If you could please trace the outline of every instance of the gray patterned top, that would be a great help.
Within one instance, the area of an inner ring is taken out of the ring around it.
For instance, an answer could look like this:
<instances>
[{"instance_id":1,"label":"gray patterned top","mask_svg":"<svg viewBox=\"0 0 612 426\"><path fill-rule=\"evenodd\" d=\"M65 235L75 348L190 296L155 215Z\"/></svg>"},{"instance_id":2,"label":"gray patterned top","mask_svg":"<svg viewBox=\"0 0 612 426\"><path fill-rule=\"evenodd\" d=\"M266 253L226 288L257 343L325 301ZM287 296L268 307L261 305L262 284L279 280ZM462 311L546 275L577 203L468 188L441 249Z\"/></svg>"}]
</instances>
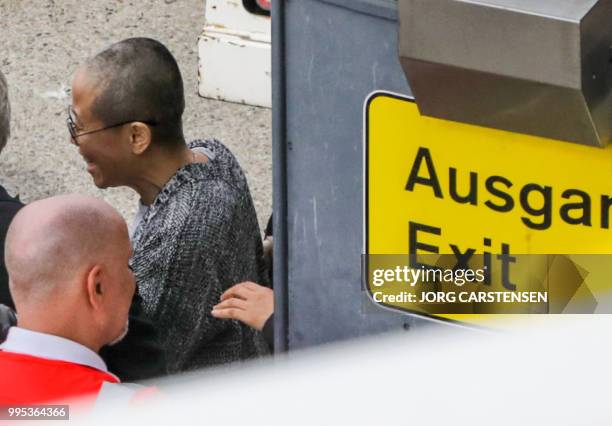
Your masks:
<instances>
[{"instance_id":1,"label":"gray patterned top","mask_svg":"<svg viewBox=\"0 0 612 426\"><path fill-rule=\"evenodd\" d=\"M267 349L260 333L236 321L214 319L210 314L213 305L217 304L221 293L234 284L246 280L265 283L265 268L262 258L262 243L255 211L244 173L232 153L217 140L197 140L189 143L190 148L202 147L215 154L207 163L195 163L184 166L171 178L147 210L134 232L132 264L146 312L158 328L161 346L166 350L168 372L172 373L254 357L266 353Z\"/></svg>"}]
</instances>

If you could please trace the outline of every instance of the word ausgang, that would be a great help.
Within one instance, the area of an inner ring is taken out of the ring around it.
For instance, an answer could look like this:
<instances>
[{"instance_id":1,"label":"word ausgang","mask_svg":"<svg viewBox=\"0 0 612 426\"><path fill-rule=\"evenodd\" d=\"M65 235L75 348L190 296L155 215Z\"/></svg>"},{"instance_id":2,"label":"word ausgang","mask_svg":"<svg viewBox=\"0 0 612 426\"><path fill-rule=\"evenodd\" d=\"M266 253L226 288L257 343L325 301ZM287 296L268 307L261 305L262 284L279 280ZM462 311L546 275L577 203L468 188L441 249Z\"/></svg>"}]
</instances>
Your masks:
<instances>
[{"instance_id":1,"label":"word ausgang","mask_svg":"<svg viewBox=\"0 0 612 426\"><path fill-rule=\"evenodd\" d=\"M457 168L452 167L448 168L448 194L452 200L460 204L470 204L476 206L481 202L482 195L478 192L484 189L489 196L483 204L495 212L506 213L513 211L516 206L515 196L510 190L514 187L514 183L506 177L495 175L487 177L483 183L477 172L469 171L469 185L459 185ZM547 230L553 223L553 187L536 183L529 183L522 186L518 192L518 201L523 213L521 220L527 227L537 230ZM562 191L558 214L560 219L567 224L574 225L593 226L593 203L589 194L581 189L570 188ZM417 185L428 187L432 190L435 197L444 199L444 195L433 158L428 148L420 147L416 155L405 187L406 191L414 191ZM599 211L600 221L595 225L608 230L610 222L610 209L612 205L612 197L604 194L599 196ZM459 194L459 187L464 188L470 186L463 194Z\"/></svg>"}]
</instances>

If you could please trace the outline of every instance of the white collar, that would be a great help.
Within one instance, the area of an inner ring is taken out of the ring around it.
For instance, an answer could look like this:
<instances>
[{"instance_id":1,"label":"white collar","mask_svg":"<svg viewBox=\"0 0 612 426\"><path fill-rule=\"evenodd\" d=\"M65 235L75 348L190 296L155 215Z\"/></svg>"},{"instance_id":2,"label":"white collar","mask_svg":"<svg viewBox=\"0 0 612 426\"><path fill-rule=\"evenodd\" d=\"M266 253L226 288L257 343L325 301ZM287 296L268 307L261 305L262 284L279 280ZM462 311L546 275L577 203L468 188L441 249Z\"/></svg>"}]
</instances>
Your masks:
<instances>
[{"instance_id":1,"label":"white collar","mask_svg":"<svg viewBox=\"0 0 612 426\"><path fill-rule=\"evenodd\" d=\"M101 371L108 373L107 367L105 363L99 355L90 349L76 342L62 337L33 331L15 326L10 328L6 339L4 343L0 344L0 350L53 360L63 361L88 366Z\"/></svg>"}]
</instances>

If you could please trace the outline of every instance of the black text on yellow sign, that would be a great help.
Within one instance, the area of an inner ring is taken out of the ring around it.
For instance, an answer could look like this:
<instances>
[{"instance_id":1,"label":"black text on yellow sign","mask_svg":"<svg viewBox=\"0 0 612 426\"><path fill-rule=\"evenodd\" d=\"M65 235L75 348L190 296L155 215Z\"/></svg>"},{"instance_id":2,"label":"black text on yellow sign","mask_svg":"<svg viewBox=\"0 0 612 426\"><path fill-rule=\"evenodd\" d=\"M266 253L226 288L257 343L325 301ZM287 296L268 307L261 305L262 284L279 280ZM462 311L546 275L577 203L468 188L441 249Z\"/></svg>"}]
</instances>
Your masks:
<instances>
[{"instance_id":1,"label":"black text on yellow sign","mask_svg":"<svg viewBox=\"0 0 612 426\"><path fill-rule=\"evenodd\" d=\"M612 238L609 230L612 201L612 148L601 149L420 116L415 102L395 95L378 93L371 96L366 105L365 165L366 169L365 242L366 254L446 254L455 256L455 268L484 266L486 273L486 284L504 291L521 291L521 273L513 277L517 254L593 254L612 253ZM594 293L608 291L607 284L592 282L589 288ZM413 258L410 267L424 266ZM372 285L366 279L371 294Z\"/></svg>"}]
</instances>

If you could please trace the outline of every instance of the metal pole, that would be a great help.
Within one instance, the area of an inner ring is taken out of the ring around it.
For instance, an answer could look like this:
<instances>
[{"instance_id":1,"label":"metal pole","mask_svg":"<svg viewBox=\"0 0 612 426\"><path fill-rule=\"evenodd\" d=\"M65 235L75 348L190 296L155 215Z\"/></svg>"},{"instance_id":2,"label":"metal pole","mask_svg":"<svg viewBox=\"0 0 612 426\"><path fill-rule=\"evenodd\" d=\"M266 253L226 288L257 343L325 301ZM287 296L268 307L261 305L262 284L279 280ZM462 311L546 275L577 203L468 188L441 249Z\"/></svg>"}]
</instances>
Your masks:
<instances>
[{"instance_id":1,"label":"metal pole","mask_svg":"<svg viewBox=\"0 0 612 426\"><path fill-rule=\"evenodd\" d=\"M273 0L272 6L272 107L273 169L273 223L274 258L273 268L275 305L274 330L275 352L284 352L288 350L287 332L288 328L288 271L287 200L287 173L286 108L285 100L286 96L285 73L285 37L284 0Z\"/></svg>"}]
</instances>

